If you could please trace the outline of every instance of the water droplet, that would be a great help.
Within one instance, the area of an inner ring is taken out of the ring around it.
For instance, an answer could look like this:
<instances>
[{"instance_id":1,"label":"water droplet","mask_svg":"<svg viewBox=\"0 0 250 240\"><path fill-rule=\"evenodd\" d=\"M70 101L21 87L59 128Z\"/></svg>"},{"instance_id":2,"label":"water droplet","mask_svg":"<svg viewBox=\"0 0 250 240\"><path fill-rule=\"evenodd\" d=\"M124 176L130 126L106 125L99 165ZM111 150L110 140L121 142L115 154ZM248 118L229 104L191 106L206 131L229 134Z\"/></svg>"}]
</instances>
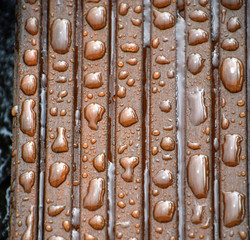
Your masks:
<instances>
[{"instance_id":1,"label":"water droplet","mask_svg":"<svg viewBox=\"0 0 250 240\"><path fill-rule=\"evenodd\" d=\"M90 226L96 230L102 230L104 228L105 224L105 218L104 220L103 216L99 215L96 215L92 217L89 221Z\"/></svg>"},{"instance_id":2,"label":"water droplet","mask_svg":"<svg viewBox=\"0 0 250 240\"><path fill-rule=\"evenodd\" d=\"M120 80L123 80L127 78L129 74L128 71L124 70L123 70L119 72L118 77Z\"/></svg>"},{"instance_id":3,"label":"water droplet","mask_svg":"<svg viewBox=\"0 0 250 240\"><path fill-rule=\"evenodd\" d=\"M162 170L158 171L158 173L152 178L154 179L152 179L155 185L160 188L167 188L173 184L173 175L171 171L164 169L166 170Z\"/></svg>"},{"instance_id":4,"label":"water droplet","mask_svg":"<svg viewBox=\"0 0 250 240\"><path fill-rule=\"evenodd\" d=\"M175 142L173 138L171 137L163 137L161 141L160 145L163 150L169 151L173 151L175 148Z\"/></svg>"},{"instance_id":5,"label":"water droplet","mask_svg":"<svg viewBox=\"0 0 250 240\"><path fill-rule=\"evenodd\" d=\"M134 8L134 12L139 14L140 13L142 12L142 7L143 6L139 5Z\"/></svg>"},{"instance_id":6,"label":"water droplet","mask_svg":"<svg viewBox=\"0 0 250 240\"><path fill-rule=\"evenodd\" d=\"M138 52L139 48L139 46L137 44L133 43L124 43L126 44L122 44L120 47L122 51L126 52L130 52L134 53Z\"/></svg>"},{"instance_id":7,"label":"water droplet","mask_svg":"<svg viewBox=\"0 0 250 240\"><path fill-rule=\"evenodd\" d=\"M243 231L240 231L238 232L242 240L245 240L247 237L247 233Z\"/></svg>"},{"instance_id":8,"label":"water droplet","mask_svg":"<svg viewBox=\"0 0 250 240\"><path fill-rule=\"evenodd\" d=\"M13 117L16 117L18 113L18 105L16 105L12 107L11 113Z\"/></svg>"},{"instance_id":9,"label":"water droplet","mask_svg":"<svg viewBox=\"0 0 250 240\"><path fill-rule=\"evenodd\" d=\"M65 135L66 129L62 127L58 127L57 130L57 137L53 143L51 147L53 152L58 153L67 152L68 150L68 143L65 137Z\"/></svg>"},{"instance_id":10,"label":"water droplet","mask_svg":"<svg viewBox=\"0 0 250 240\"><path fill-rule=\"evenodd\" d=\"M163 223L170 222L172 219L174 215L175 211L175 206L174 202L170 201L158 201L154 207L153 216L154 214L154 219L159 222Z\"/></svg>"},{"instance_id":11,"label":"water droplet","mask_svg":"<svg viewBox=\"0 0 250 240\"><path fill-rule=\"evenodd\" d=\"M200 143L188 141L187 144L187 146L191 149L196 150L200 149Z\"/></svg>"},{"instance_id":12,"label":"water droplet","mask_svg":"<svg viewBox=\"0 0 250 240\"><path fill-rule=\"evenodd\" d=\"M25 0L25 2L31 4L31 5L35 3L36 3L37 0Z\"/></svg>"},{"instance_id":13,"label":"water droplet","mask_svg":"<svg viewBox=\"0 0 250 240\"><path fill-rule=\"evenodd\" d=\"M102 58L105 54L106 50L105 43L101 41L97 40L95 41L94 40L87 42L85 45L85 58L87 58L89 60L97 60Z\"/></svg>"},{"instance_id":14,"label":"water droplet","mask_svg":"<svg viewBox=\"0 0 250 240\"><path fill-rule=\"evenodd\" d=\"M36 145L34 141L29 141L23 145L22 148L22 157L25 162L29 163L33 163L35 162L36 154Z\"/></svg>"},{"instance_id":15,"label":"water droplet","mask_svg":"<svg viewBox=\"0 0 250 240\"><path fill-rule=\"evenodd\" d=\"M25 51L24 54L24 61L27 66L36 66L38 62L38 51L34 49L29 49Z\"/></svg>"},{"instance_id":16,"label":"water droplet","mask_svg":"<svg viewBox=\"0 0 250 240\"><path fill-rule=\"evenodd\" d=\"M157 48L159 46L160 42L159 38L154 38L156 39L152 40L152 46L153 48Z\"/></svg>"},{"instance_id":17,"label":"water droplet","mask_svg":"<svg viewBox=\"0 0 250 240\"><path fill-rule=\"evenodd\" d=\"M50 114L53 116L57 116L58 114L58 109L56 107L52 107L51 109L50 107Z\"/></svg>"},{"instance_id":18,"label":"water droplet","mask_svg":"<svg viewBox=\"0 0 250 240\"><path fill-rule=\"evenodd\" d=\"M22 132L32 137L33 136L34 136L36 129L36 114L33 109L35 106L36 105L34 100L32 99L27 99L23 102L22 107L22 112L20 118L20 128Z\"/></svg>"},{"instance_id":19,"label":"water droplet","mask_svg":"<svg viewBox=\"0 0 250 240\"><path fill-rule=\"evenodd\" d=\"M243 4L243 0L221 0L221 4L229 9L233 10L237 10L241 8Z\"/></svg>"},{"instance_id":20,"label":"water droplet","mask_svg":"<svg viewBox=\"0 0 250 240\"><path fill-rule=\"evenodd\" d=\"M190 114L189 114L191 122L193 125L197 126L204 122L207 118L207 108L205 105L205 100L204 98L205 94L204 89L198 89L198 87L197 87L193 90L195 91L190 92L190 93L188 97L189 103Z\"/></svg>"},{"instance_id":21,"label":"water droplet","mask_svg":"<svg viewBox=\"0 0 250 240\"><path fill-rule=\"evenodd\" d=\"M137 219L139 219L140 213L140 211L139 210L135 210L131 213L132 217L133 217Z\"/></svg>"},{"instance_id":22,"label":"water droplet","mask_svg":"<svg viewBox=\"0 0 250 240\"><path fill-rule=\"evenodd\" d=\"M67 62L63 61L56 61L58 62L54 62L52 66L54 70L55 70L59 72L65 72L68 68L69 66Z\"/></svg>"},{"instance_id":23,"label":"water droplet","mask_svg":"<svg viewBox=\"0 0 250 240\"><path fill-rule=\"evenodd\" d=\"M153 5L158 8L163 8L169 6L171 4L171 0L153 0Z\"/></svg>"},{"instance_id":24,"label":"water droplet","mask_svg":"<svg viewBox=\"0 0 250 240\"><path fill-rule=\"evenodd\" d=\"M67 82L67 78L64 76L59 76L57 80L55 81L58 83L63 83Z\"/></svg>"},{"instance_id":25,"label":"water droplet","mask_svg":"<svg viewBox=\"0 0 250 240\"><path fill-rule=\"evenodd\" d=\"M105 189L105 182L103 178L96 178L92 180L91 180L88 187L87 195L84 197L83 202L83 206L90 211L94 211L98 209L103 206L104 197Z\"/></svg>"},{"instance_id":26,"label":"water droplet","mask_svg":"<svg viewBox=\"0 0 250 240\"><path fill-rule=\"evenodd\" d=\"M206 21L208 18L207 14L203 11L201 10L193 10L195 11L191 12L189 16L193 21L202 22Z\"/></svg>"},{"instance_id":27,"label":"water droplet","mask_svg":"<svg viewBox=\"0 0 250 240\"><path fill-rule=\"evenodd\" d=\"M68 95L68 91L64 90L60 91L59 90L57 97L58 95L57 101L58 103L63 102L63 98L67 96Z\"/></svg>"},{"instance_id":28,"label":"water droplet","mask_svg":"<svg viewBox=\"0 0 250 240\"><path fill-rule=\"evenodd\" d=\"M187 168L187 178L189 186L194 194L198 199L206 197L208 192L209 176L209 165L208 156L199 154L200 155L194 155L189 158L189 160Z\"/></svg>"},{"instance_id":29,"label":"water droplet","mask_svg":"<svg viewBox=\"0 0 250 240\"><path fill-rule=\"evenodd\" d=\"M137 157L123 157L125 158L121 158L119 161L121 165L125 170L125 172L121 174L122 178L127 182L131 182L133 181L134 169L139 163L139 158Z\"/></svg>"},{"instance_id":30,"label":"water droplet","mask_svg":"<svg viewBox=\"0 0 250 240\"><path fill-rule=\"evenodd\" d=\"M170 100L165 100L167 101L162 101L159 106L162 112L166 112L167 113L171 111L172 107Z\"/></svg>"},{"instance_id":31,"label":"water droplet","mask_svg":"<svg viewBox=\"0 0 250 240\"><path fill-rule=\"evenodd\" d=\"M199 205L195 205L193 209L192 210L192 216L191 220L193 224L200 224L202 221L203 216L203 212L205 208L205 206Z\"/></svg>"},{"instance_id":32,"label":"water droplet","mask_svg":"<svg viewBox=\"0 0 250 240\"><path fill-rule=\"evenodd\" d=\"M98 126L97 123L102 120L102 117L105 111L105 108L100 105L96 103L91 103L85 107L84 114L85 118L88 122L88 126L93 130L98 130Z\"/></svg>"},{"instance_id":33,"label":"water droplet","mask_svg":"<svg viewBox=\"0 0 250 240\"><path fill-rule=\"evenodd\" d=\"M57 19L52 23L51 30L51 45L54 51L61 54L64 54L68 52L71 44L71 24L69 20L60 18L61 19Z\"/></svg>"},{"instance_id":34,"label":"water droplet","mask_svg":"<svg viewBox=\"0 0 250 240\"><path fill-rule=\"evenodd\" d=\"M223 130L224 128L224 130L228 128L230 123L228 119L226 117L224 113L222 117L222 120L221 125Z\"/></svg>"},{"instance_id":35,"label":"water droplet","mask_svg":"<svg viewBox=\"0 0 250 240\"><path fill-rule=\"evenodd\" d=\"M245 216L245 199L246 199L245 195L236 191L231 191L233 192L223 192L224 213L223 219L225 227L232 227L240 224L243 220Z\"/></svg>"},{"instance_id":36,"label":"water droplet","mask_svg":"<svg viewBox=\"0 0 250 240\"><path fill-rule=\"evenodd\" d=\"M26 75L22 78L21 82L20 87L24 94L29 95L34 95L36 91L37 87L37 78L33 75Z\"/></svg>"},{"instance_id":37,"label":"water droplet","mask_svg":"<svg viewBox=\"0 0 250 240\"><path fill-rule=\"evenodd\" d=\"M138 118L136 112L133 108L130 107L126 107L120 112L119 116L119 120L120 124L124 127L128 127L138 122Z\"/></svg>"},{"instance_id":38,"label":"water droplet","mask_svg":"<svg viewBox=\"0 0 250 240\"><path fill-rule=\"evenodd\" d=\"M232 17L228 20L227 25L227 27L228 31L233 32L234 32L241 28L241 25L238 17Z\"/></svg>"},{"instance_id":39,"label":"water droplet","mask_svg":"<svg viewBox=\"0 0 250 240\"><path fill-rule=\"evenodd\" d=\"M192 53L194 54L189 55L187 61L187 67L190 72L195 75L201 72L204 66L205 59L202 58L200 54L196 53Z\"/></svg>"},{"instance_id":40,"label":"water droplet","mask_svg":"<svg viewBox=\"0 0 250 240\"><path fill-rule=\"evenodd\" d=\"M48 212L49 216L54 217L60 214L65 208L65 206L61 205L53 205L48 207Z\"/></svg>"},{"instance_id":41,"label":"water droplet","mask_svg":"<svg viewBox=\"0 0 250 240\"><path fill-rule=\"evenodd\" d=\"M66 232L69 232L70 230L71 225L70 221L66 220L64 221L63 222L63 226Z\"/></svg>"},{"instance_id":42,"label":"water droplet","mask_svg":"<svg viewBox=\"0 0 250 240\"><path fill-rule=\"evenodd\" d=\"M159 57L158 55L155 59L155 62L159 64L169 64L170 62L165 56L161 55Z\"/></svg>"},{"instance_id":43,"label":"water droplet","mask_svg":"<svg viewBox=\"0 0 250 240\"><path fill-rule=\"evenodd\" d=\"M124 98L126 95L126 88L120 85L118 85L117 96L120 98Z\"/></svg>"},{"instance_id":44,"label":"water droplet","mask_svg":"<svg viewBox=\"0 0 250 240\"><path fill-rule=\"evenodd\" d=\"M106 158L105 153L102 153L98 155L94 158L93 163L93 165L98 172L103 172L105 169L105 164L106 166L105 162Z\"/></svg>"},{"instance_id":45,"label":"water droplet","mask_svg":"<svg viewBox=\"0 0 250 240\"><path fill-rule=\"evenodd\" d=\"M199 0L199 4L204 7L208 4L208 0Z\"/></svg>"},{"instance_id":46,"label":"water droplet","mask_svg":"<svg viewBox=\"0 0 250 240\"><path fill-rule=\"evenodd\" d=\"M19 180L20 185L25 189L23 190L27 193L30 193L33 186L35 182L35 175L34 171L28 171L20 175Z\"/></svg>"},{"instance_id":47,"label":"water droplet","mask_svg":"<svg viewBox=\"0 0 250 240\"><path fill-rule=\"evenodd\" d=\"M230 51L234 51L238 49L239 45L238 41L236 39L232 38L227 38L229 39L224 39L221 44L221 47L225 50Z\"/></svg>"},{"instance_id":48,"label":"water droplet","mask_svg":"<svg viewBox=\"0 0 250 240\"><path fill-rule=\"evenodd\" d=\"M202 29L198 28L196 29L192 29L188 31L188 44L193 46L196 45L201 44L208 41L208 33Z\"/></svg>"},{"instance_id":49,"label":"water droplet","mask_svg":"<svg viewBox=\"0 0 250 240\"><path fill-rule=\"evenodd\" d=\"M142 24L142 20L137 18L132 18L131 20L132 24L136 26L140 26Z\"/></svg>"},{"instance_id":50,"label":"water droplet","mask_svg":"<svg viewBox=\"0 0 250 240\"><path fill-rule=\"evenodd\" d=\"M234 93L237 92L241 91L244 79L244 73L243 66L242 62L238 59L233 57L228 57L223 60L221 67L221 79L224 85L227 90Z\"/></svg>"},{"instance_id":51,"label":"water droplet","mask_svg":"<svg viewBox=\"0 0 250 240\"><path fill-rule=\"evenodd\" d=\"M101 72L96 72L94 73L90 73L86 75L85 75L84 79L84 83L85 87L92 89L101 87L103 84L102 80L102 76Z\"/></svg>"},{"instance_id":52,"label":"water droplet","mask_svg":"<svg viewBox=\"0 0 250 240\"><path fill-rule=\"evenodd\" d=\"M66 240L66 239L60 236L52 236L47 239L49 240Z\"/></svg>"},{"instance_id":53,"label":"water droplet","mask_svg":"<svg viewBox=\"0 0 250 240\"><path fill-rule=\"evenodd\" d=\"M160 12L156 10L153 10L154 21L153 22L156 27L162 30L165 30L174 26L175 22L175 17L171 14L168 12Z\"/></svg>"},{"instance_id":54,"label":"water droplet","mask_svg":"<svg viewBox=\"0 0 250 240\"><path fill-rule=\"evenodd\" d=\"M126 62L130 65L134 66L135 65L139 62L138 61L136 58L131 58L126 61Z\"/></svg>"},{"instance_id":55,"label":"water droplet","mask_svg":"<svg viewBox=\"0 0 250 240\"><path fill-rule=\"evenodd\" d=\"M50 185L56 188L60 186L66 179L67 175L69 171L69 166L66 164L62 162L54 162L50 167L49 177L49 181Z\"/></svg>"},{"instance_id":56,"label":"water droplet","mask_svg":"<svg viewBox=\"0 0 250 240\"><path fill-rule=\"evenodd\" d=\"M26 31L32 35L36 35L38 32L38 21L36 17L31 17L27 19L26 22L25 27Z\"/></svg>"},{"instance_id":57,"label":"water droplet","mask_svg":"<svg viewBox=\"0 0 250 240\"><path fill-rule=\"evenodd\" d=\"M222 145L222 159L225 165L226 164L228 166L237 166L240 162L240 155L241 149L240 142L242 141L242 137L238 134L226 134L224 137L224 142Z\"/></svg>"},{"instance_id":58,"label":"water droplet","mask_svg":"<svg viewBox=\"0 0 250 240\"><path fill-rule=\"evenodd\" d=\"M106 8L102 7L104 6L100 6L98 7L94 7L89 10L86 16L86 19L88 23L92 28L94 30L99 30L105 27L106 26L107 18L107 13Z\"/></svg>"},{"instance_id":59,"label":"water droplet","mask_svg":"<svg viewBox=\"0 0 250 240\"><path fill-rule=\"evenodd\" d=\"M30 206L29 212L30 212L28 216L26 218L26 224L27 228L22 236L21 240L33 240L34 238L34 234L33 236L34 232L34 206L32 206L34 205Z\"/></svg>"},{"instance_id":60,"label":"water droplet","mask_svg":"<svg viewBox=\"0 0 250 240\"><path fill-rule=\"evenodd\" d=\"M119 8L119 14L123 16L124 16L128 13L129 7L130 6L126 3L120 3Z\"/></svg>"}]
</instances>

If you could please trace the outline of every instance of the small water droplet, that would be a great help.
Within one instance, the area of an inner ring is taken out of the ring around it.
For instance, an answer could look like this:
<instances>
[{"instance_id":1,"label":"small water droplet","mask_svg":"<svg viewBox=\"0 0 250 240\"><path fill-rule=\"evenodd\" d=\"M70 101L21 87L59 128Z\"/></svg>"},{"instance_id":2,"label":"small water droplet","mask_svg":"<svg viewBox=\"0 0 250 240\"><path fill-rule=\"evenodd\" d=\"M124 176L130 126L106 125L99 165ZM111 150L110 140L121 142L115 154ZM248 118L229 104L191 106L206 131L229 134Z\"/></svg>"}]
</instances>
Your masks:
<instances>
[{"instance_id":1,"label":"small water droplet","mask_svg":"<svg viewBox=\"0 0 250 240\"><path fill-rule=\"evenodd\" d=\"M130 52L134 53L138 52L139 48L139 46L137 44L133 43L124 43L126 44L122 44L120 47L122 51L126 52Z\"/></svg>"},{"instance_id":2,"label":"small water droplet","mask_svg":"<svg viewBox=\"0 0 250 240\"><path fill-rule=\"evenodd\" d=\"M54 217L60 214L65 208L65 206L61 205L53 205L48 207L48 212L49 216Z\"/></svg>"},{"instance_id":3,"label":"small water droplet","mask_svg":"<svg viewBox=\"0 0 250 240\"><path fill-rule=\"evenodd\" d=\"M126 3L120 3L119 8L119 14L123 16L124 16L128 13L129 7L130 6Z\"/></svg>"},{"instance_id":4,"label":"small water droplet","mask_svg":"<svg viewBox=\"0 0 250 240\"><path fill-rule=\"evenodd\" d=\"M67 62L65 61L56 61L58 62L54 62L52 66L54 70L58 71L59 72L65 72L68 68L69 66Z\"/></svg>"}]
</instances>

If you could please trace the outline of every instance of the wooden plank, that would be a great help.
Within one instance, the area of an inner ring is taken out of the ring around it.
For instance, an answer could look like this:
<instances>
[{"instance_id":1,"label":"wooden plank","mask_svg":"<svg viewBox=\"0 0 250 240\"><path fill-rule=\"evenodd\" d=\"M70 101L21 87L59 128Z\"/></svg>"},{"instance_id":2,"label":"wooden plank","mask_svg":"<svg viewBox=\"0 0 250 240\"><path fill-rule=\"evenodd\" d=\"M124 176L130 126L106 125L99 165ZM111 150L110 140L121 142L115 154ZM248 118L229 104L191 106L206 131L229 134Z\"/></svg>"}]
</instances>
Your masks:
<instances>
[{"instance_id":1,"label":"wooden plank","mask_svg":"<svg viewBox=\"0 0 250 240\"><path fill-rule=\"evenodd\" d=\"M12 159L15 169L12 173L12 188L15 192L13 201L15 205L14 210L11 214L16 219L11 227L10 235L10 239L25 238L36 236L37 232L37 223L38 196L39 156L39 89L40 83L39 78L40 72L39 61L40 51L40 31L39 27L40 17L40 0L31 5L28 1L20 1L17 6L21 8L17 13L17 26L16 31L19 31L17 40L15 60L16 67L15 76L15 93L13 115L17 118L14 121L15 126L14 130L13 159Z\"/></svg>"},{"instance_id":2,"label":"wooden plank","mask_svg":"<svg viewBox=\"0 0 250 240\"><path fill-rule=\"evenodd\" d=\"M213 239L213 167L212 148L211 129L213 125L211 116L212 112L212 104L211 93L212 89L211 72L211 16L210 11L211 5L211 1L197 1L186 2L185 11L185 17L187 26L186 47L186 138L186 166L185 189L185 214L186 220L185 227L187 239L193 238L198 239L208 238Z\"/></svg>"},{"instance_id":3,"label":"wooden plank","mask_svg":"<svg viewBox=\"0 0 250 240\"><path fill-rule=\"evenodd\" d=\"M75 81L74 76L74 53L75 11L75 1L67 0L60 1L49 1L49 13L48 26L49 30L48 39L48 57L47 106L46 150L45 192L44 206L44 239L53 239L57 236L70 240L71 232L72 189L72 177L73 171L72 167L73 159L73 140L74 90Z\"/></svg>"},{"instance_id":4,"label":"wooden plank","mask_svg":"<svg viewBox=\"0 0 250 240\"><path fill-rule=\"evenodd\" d=\"M142 20L143 0L127 1L118 0L117 3L117 60L117 79L116 108L116 165L115 176L116 174L115 185L115 239L123 238L132 239L143 239L143 163L144 159L142 159L143 146L142 142L143 110L142 96L143 80L142 63L143 65L143 39Z\"/></svg>"},{"instance_id":5,"label":"wooden plank","mask_svg":"<svg viewBox=\"0 0 250 240\"><path fill-rule=\"evenodd\" d=\"M175 36L176 32L176 10L177 6L176 2L164 1L152 1L151 6L151 61L150 65L151 69L150 80L150 143L150 204L150 213L149 224L150 228L149 239L177 239L178 233L178 225L177 221L178 217L177 210L177 157L176 134L176 74L176 40Z\"/></svg>"},{"instance_id":6,"label":"wooden plank","mask_svg":"<svg viewBox=\"0 0 250 240\"><path fill-rule=\"evenodd\" d=\"M235 1L231 2L226 0L220 2L220 59L220 119L220 140L221 144L220 167L220 228L221 238L226 239L248 239L248 208L247 204L248 200L247 195L247 151L246 104L246 51L246 31L245 24L246 20L245 9L246 11L245 1Z\"/></svg>"},{"instance_id":7,"label":"wooden plank","mask_svg":"<svg viewBox=\"0 0 250 240\"><path fill-rule=\"evenodd\" d=\"M83 75L82 88L81 137L81 208L80 239L107 239L107 172L108 150L108 136L109 132L108 125L109 71L109 3L105 0L96 2L92 1L83 1L83 26L84 30L83 35L83 44L84 48L83 57Z\"/></svg>"}]
</instances>

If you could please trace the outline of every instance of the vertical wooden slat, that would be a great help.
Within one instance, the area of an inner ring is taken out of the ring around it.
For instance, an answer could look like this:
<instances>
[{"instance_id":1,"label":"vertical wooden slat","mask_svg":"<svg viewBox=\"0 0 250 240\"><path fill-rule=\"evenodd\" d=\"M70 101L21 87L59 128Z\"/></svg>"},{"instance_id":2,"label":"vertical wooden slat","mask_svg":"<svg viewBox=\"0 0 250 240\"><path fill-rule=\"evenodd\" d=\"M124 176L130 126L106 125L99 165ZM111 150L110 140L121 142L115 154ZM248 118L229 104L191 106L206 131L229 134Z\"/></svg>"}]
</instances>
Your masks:
<instances>
[{"instance_id":1,"label":"vertical wooden slat","mask_svg":"<svg viewBox=\"0 0 250 240\"><path fill-rule=\"evenodd\" d=\"M176 122L176 80L175 76L176 56L176 9L177 5L176 2L170 2L161 3L158 1L151 1L151 56L150 93L150 130L149 128L150 139L150 217L149 221L150 229L149 239L177 239L178 233L177 234L178 225L177 221L178 217L177 210L177 180L176 176L177 172Z\"/></svg>"},{"instance_id":2,"label":"vertical wooden slat","mask_svg":"<svg viewBox=\"0 0 250 240\"><path fill-rule=\"evenodd\" d=\"M248 239L247 180L247 155L246 104L247 99L246 96L246 48L245 44L246 38L246 29L245 27L246 17L245 13L246 1L233 1L221 0L220 3L220 60L220 116L221 120L220 125L220 144L221 142L220 169L220 231L222 239Z\"/></svg>"},{"instance_id":3,"label":"vertical wooden slat","mask_svg":"<svg viewBox=\"0 0 250 240\"><path fill-rule=\"evenodd\" d=\"M75 5L75 1L67 0L49 1L48 38L48 66L47 95L48 102L47 107L46 149L45 196L44 221L44 239L53 239L57 236L62 237L70 240L72 199L72 177L73 171L72 167L73 159L73 138L74 92L74 87L75 83L74 74L74 59Z\"/></svg>"},{"instance_id":4,"label":"vertical wooden slat","mask_svg":"<svg viewBox=\"0 0 250 240\"><path fill-rule=\"evenodd\" d=\"M17 6L22 9L18 10L17 17L17 31L21 31L17 35L17 40L15 60L16 64L15 85L15 94L13 114L16 118L14 122L15 126L14 133L14 139L13 159L15 167L15 172L16 176L12 175L12 185L15 190L15 207L11 219L15 217L10 234L10 239L22 239L36 236L37 232L38 188L39 164L39 89L40 83L39 78L39 74L40 38L39 40L40 33L39 29L40 17L40 1L36 1L33 5L27 1L20 1Z\"/></svg>"},{"instance_id":5,"label":"vertical wooden slat","mask_svg":"<svg viewBox=\"0 0 250 240\"><path fill-rule=\"evenodd\" d=\"M97 3L89 1L83 1L83 26L84 30L83 35L83 44L84 48L83 57L83 66L82 91L81 134L81 204L80 202L81 210L80 233L80 239L107 239L107 172L108 150L108 118L109 78L109 1L103 0Z\"/></svg>"},{"instance_id":6,"label":"vertical wooden slat","mask_svg":"<svg viewBox=\"0 0 250 240\"><path fill-rule=\"evenodd\" d=\"M143 60L142 56L143 50L143 40L142 21L143 1L139 0L131 1L119 1L117 3L117 60L116 64L117 70L116 114L116 139L115 160L116 168L115 173L116 177L115 182L115 239L125 238L130 239L143 239L143 165L144 159L142 159L143 146L142 141L142 125L143 109L142 99L143 77L142 68Z\"/></svg>"},{"instance_id":7,"label":"vertical wooden slat","mask_svg":"<svg viewBox=\"0 0 250 240\"><path fill-rule=\"evenodd\" d=\"M186 115L186 167L185 190L185 198L186 238L191 238L200 239L206 238L213 239L213 173L212 144L211 133L212 121L211 116L212 112L211 85L211 16L210 11L211 5L211 1L198 1L186 2L185 11L185 17L187 25L186 48Z\"/></svg>"}]
</instances>

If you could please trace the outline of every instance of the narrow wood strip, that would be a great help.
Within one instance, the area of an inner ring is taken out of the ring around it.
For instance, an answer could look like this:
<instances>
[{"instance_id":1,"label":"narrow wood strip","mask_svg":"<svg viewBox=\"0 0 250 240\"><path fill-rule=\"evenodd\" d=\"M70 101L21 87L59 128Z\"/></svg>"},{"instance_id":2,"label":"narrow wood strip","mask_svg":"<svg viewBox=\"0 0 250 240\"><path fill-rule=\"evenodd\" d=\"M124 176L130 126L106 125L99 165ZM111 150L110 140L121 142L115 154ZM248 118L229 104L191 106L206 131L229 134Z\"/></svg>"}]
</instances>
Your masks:
<instances>
[{"instance_id":1,"label":"narrow wood strip","mask_svg":"<svg viewBox=\"0 0 250 240\"><path fill-rule=\"evenodd\" d=\"M49 1L48 38L48 70L47 97L48 101L47 106L46 152L45 192L44 227L44 239L55 239L57 236L64 239L70 239L72 200L72 178L73 170L72 166L73 160L73 141L74 89L75 82L74 75L74 58L75 14L75 1L67 0Z\"/></svg>"},{"instance_id":2,"label":"narrow wood strip","mask_svg":"<svg viewBox=\"0 0 250 240\"><path fill-rule=\"evenodd\" d=\"M246 8L245 1L235 1L231 2L227 0L221 0L220 5L220 98L220 115L221 119L220 124L220 142L221 144L220 167L220 227L221 239L248 239L248 213L247 174L247 143L246 100L247 102L246 93L246 27L246 17L245 12Z\"/></svg>"},{"instance_id":3,"label":"narrow wood strip","mask_svg":"<svg viewBox=\"0 0 250 240\"><path fill-rule=\"evenodd\" d=\"M11 183L15 189L15 208L12 214L15 214L16 220L11 230L11 239L27 238L36 236L37 232L38 186L39 166L39 98L39 91L40 83L39 79L40 63L40 38L39 40L40 32L39 26L40 20L40 0L32 4L21 1L19 7L22 8L18 13L18 18L17 31L20 31L17 41L15 61L17 68L15 79L15 93L18 98L14 99L16 106L13 110L13 114L16 118L15 123L14 137L16 138L16 145L13 150L13 154L16 167L15 174L16 172L15 180Z\"/></svg>"},{"instance_id":4,"label":"narrow wood strip","mask_svg":"<svg viewBox=\"0 0 250 240\"><path fill-rule=\"evenodd\" d=\"M177 171L177 158L176 135L176 80L175 76L176 58L176 26L176 2L161 4L157 1L152 1L151 6L151 51L150 100L151 100L150 111L150 164L150 235L149 239L177 239L177 231L178 227L177 220L177 181L176 177Z\"/></svg>"},{"instance_id":5,"label":"narrow wood strip","mask_svg":"<svg viewBox=\"0 0 250 240\"><path fill-rule=\"evenodd\" d=\"M212 88L211 77L211 15L210 11L211 5L211 1L200 1L196 0L186 2L185 11L185 17L187 25L186 48L186 115L186 167L185 190L185 197L186 239L208 239L213 239L213 172L212 141L211 136L212 118L211 120L212 111L211 86Z\"/></svg>"},{"instance_id":6,"label":"narrow wood strip","mask_svg":"<svg viewBox=\"0 0 250 240\"><path fill-rule=\"evenodd\" d=\"M130 239L143 239L144 232L143 229L143 176L143 165L144 159L142 159L143 146L142 142L143 120L142 122L143 112L142 94L143 82L143 71L142 67L143 63L143 30L142 26L143 12L143 0L137 0L131 1L117 0L117 60L116 64L117 70L116 114L116 169L115 173L116 177L115 182L115 239L119 239L123 238Z\"/></svg>"},{"instance_id":7,"label":"narrow wood strip","mask_svg":"<svg viewBox=\"0 0 250 240\"><path fill-rule=\"evenodd\" d=\"M107 239L107 175L108 147L108 121L109 75L109 1L102 0L97 3L93 1L83 1L83 26L84 30L83 35L83 44L84 48L83 59L82 97L81 128L81 210L80 235L80 239Z\"/></svg>"},{"instance_id":8,"label":"narrow wood strip","mask_svg":"<svg viewBox=\"0 0 250 240\"><path fill-rule=\"evenodd\" d=\"M71 239L79 239L80 215L80 208L81 202L80 195L81 159L80 148L81 150L81 118L80 120L81 114L81 96L82 74L82 55L83 51L82 44L83 33L82 22L83 15L82 6L82 0L77 0L76 3L75 32L75 63L74 76L75 82L74 89L75 93L74 98L74 146L73 175L73 187L72 185L73 195L72 224L72 234Z\"/></svg>"}]
</instances>

